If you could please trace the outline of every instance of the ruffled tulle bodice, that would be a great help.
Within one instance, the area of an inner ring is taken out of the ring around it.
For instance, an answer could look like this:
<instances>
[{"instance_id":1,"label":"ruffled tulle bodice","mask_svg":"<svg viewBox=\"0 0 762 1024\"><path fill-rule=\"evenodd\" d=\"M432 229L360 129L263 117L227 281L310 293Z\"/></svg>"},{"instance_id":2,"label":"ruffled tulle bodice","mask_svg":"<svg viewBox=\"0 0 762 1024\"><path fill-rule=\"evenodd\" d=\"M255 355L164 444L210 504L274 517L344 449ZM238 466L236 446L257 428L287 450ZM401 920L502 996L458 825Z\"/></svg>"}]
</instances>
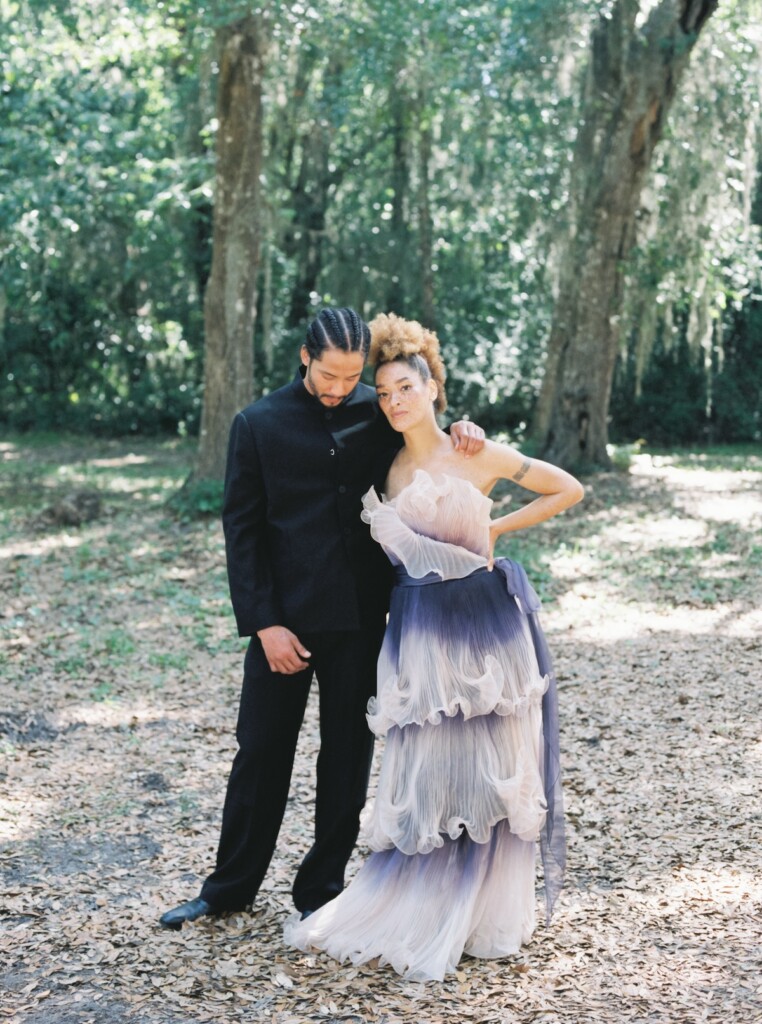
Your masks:
<instances>
[{"instance_id":1,"label":"ruffled tulle bodice","mask_svg":"<svg viewBox=\"0 0 762 1024\"><path fill-rule=\"evenodd\" d=\"M477 569L486 566L489 549L489 529L492 501L465 479L444 475L436 480L426 471L420 469L415 472L413 480L391 501L382 501L373 488L364 496L362 518L370 524L372 536L380 543L394 565L403 566L412 577L420 578L433 571L443 579L462 578Z\"/></svg>"}]
</instances>

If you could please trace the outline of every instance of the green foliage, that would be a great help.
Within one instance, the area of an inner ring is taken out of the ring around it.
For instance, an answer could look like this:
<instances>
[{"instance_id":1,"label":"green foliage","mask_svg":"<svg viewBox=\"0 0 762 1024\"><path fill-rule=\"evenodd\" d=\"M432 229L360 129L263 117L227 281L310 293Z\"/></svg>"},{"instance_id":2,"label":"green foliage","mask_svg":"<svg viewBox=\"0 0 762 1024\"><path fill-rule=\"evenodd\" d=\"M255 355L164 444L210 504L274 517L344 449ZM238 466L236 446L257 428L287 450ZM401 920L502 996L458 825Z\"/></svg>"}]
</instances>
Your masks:
<instances>
[{"instance_id":1,"label":"green foliage","mask_svg":"<svg viewBox=\"0 0 762 1024\"><path fill-rule=\"evenodd\" d=\"M424 295L424 268L429 257L434 283L434 321L442 339L450 371L449 391L454 409L467 409L501 428L526 422L539 384L545 336L550 323L552 270L546 255L564 202L563 185L574 114L574 82L557 73L570 39L584 37L586 5L556 2L551 23L546 2L460 5L444 2L416 5L400 0L391 5L377 1L353 9L329 7L320 21L304 25L285 89L283 63L272 63L273 95L284 97L273 111L272 183L281 220L272 222L273 317L284 346L277 348L271 383L280 383L290 371L294 345L291 328L307 319L325 301L348 301L369 316L384 308L431 322ZM296 274L294 236L305 237L311 225L300 221L301 192L319 193L321 177L327 177L320 271L311 295L289 324ZM422 234L427 208L431 219L431 253L425 252ZM431 134L432 156L424 167L426 133ZM323 176L315 152L328 152Z\"/></svg>"},{"instance_id":2,"label":"green foliage","mask_svg":"<svg viewBox=\"0 0 762 1024\"><path fill-rule=\"evenodd\" d=\"M712 438L716 442L735 443L750 440L762 441L762 297L748 302L734 315L730 325L730 334L723 347L722 364L717 370L713 385Z\"/></svg>"},{"instance_id":3,"label":"green foliage","mask_svg":"<svg viewBox=\"0 0 762 1024\"><path fill-rule=\"evenodd\" d=\"M256 394L289 380L305 323L323 303L352 304L368 317L388 308L435 326L444 345L452 416L467 412L489 430L521 436L531 418L541 379L557 272L555 243L565 225L570 154L591 25L602 6L592 0L502 0L464 5L445 0L329 0L268 7L270 41L264 85L267 148L263 195L263 264L255 338ZM244 13L247 6L230 0L43 3L0 1L0 253L0 423L9 428L113 432L195 432L200 412L203 341L203 294L210 266L215 85L214 30ZM702 40L659 153L640 221L637 252L630 269L622 355L612 408L614 440L752 439L759 436L759 322L761 190L754 174L759 162L760 44L739 4L718 10ZM216 497L199 495L188 507L212 512Z\"/></svg>"},{"instance_id":4,"label":"green foliage","mask_svg":"<svg viewBox=\"0 0 762 1024\"><path fill-rule=\"evenodd\" d=\"M644 439L641 438L634 442L622 444L608 444L608 451L613 468L622 471L629 471L633 463L634 456L639 455L645 443Z\"/></svg>"},{"instance_id":5,"label":"green foliage","mask_svg":"<svg viewBox=\"0 0 762 1024\"><path fill-rule=\"evenodd\" d=\"M169 499L168 506L181 521L191 521L198 518L218 518L222 511L223 493L223 485L220 481L204 480L189 480Z\"/></svg>"},{"instance_id":6,"label":"green foliage","mask_svg":"<svg viewBox=\"0 0 762 1024\"><path fill-rule=\"evenodd\" d=\"M194 167L173 152L181 123L180 98L182 74L171 70L181 57L179 36L164 25L160 12L138 7L114 13L111 3L71 4L60 17L42 5L6 4L0 9L0 27L7 44L2 61L0 199L0 240L3 256L0 284L4 320L0 358L0 406L5 423L13 427L66 427L114 432L175 429L180 421L194 422L198 414L200 326L199 297L189 273L184 248L193 214L187 184Z\"/></svg>"},{"instance_id":7,"label":"green foliage","mask_svg":"<svg viewBox=\"0 0 762 1024\"><path fill-rule=\"evenodd\" d=\"M679 341L668 345L661 339L656 342L647 368L643 376L641 394L637 396L634 381L636 371L633 354L621 368L615 386L611 410L612 419L611 434L613 440L626 440L637 435L654 445L733 443L762 440L762 300L751 300L728 320L728 335L724 340L722 352L714 352L715 363L708 372L703 360L703 352L697 355L689 346L684 332L679 330Z\"/></svg>"},{"instance_id":8,"label":"green foliage","mask_svg":"<svg viewBox=\"0 0 762 1024\"><path fill-rule=\"evenodd\" d=\"M655 345L648 368L644 376L640 398L635 398L634 379L634 366L631 359L628 367L629 373L621 374L612 404L611 438L614 442L628 440L633 432L643 438L648 445L689 444L701 436L707 399L705 375L683 339L668 351L660 342Z\"/></svg>"}]
</instances>

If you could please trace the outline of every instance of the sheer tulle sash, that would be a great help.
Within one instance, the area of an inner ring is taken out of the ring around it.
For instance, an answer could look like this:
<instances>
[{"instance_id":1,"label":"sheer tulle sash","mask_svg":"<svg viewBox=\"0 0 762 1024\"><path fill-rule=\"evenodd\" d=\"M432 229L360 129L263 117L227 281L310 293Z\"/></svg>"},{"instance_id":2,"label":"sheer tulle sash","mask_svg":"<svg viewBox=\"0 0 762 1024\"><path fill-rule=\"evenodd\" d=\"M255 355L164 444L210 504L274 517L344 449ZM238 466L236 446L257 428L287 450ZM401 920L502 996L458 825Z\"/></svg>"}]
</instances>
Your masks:
<instances>
[{"instance_id":1,"label":"sheer tulle sash","mask_svg":"<svg viewBox=\"0 0 762 1024\"><path fill-rule=\"evenodd\" d=\"M443 581L442 576L433 571L422 577L415 577L410 575L402 565L398 565L394 567L395 573L395 585L405 587L416 587L434 584L440 584L444 582L451 582L451 580ZM487 567L483 566L475 569L464 576L455 578L457 580L468 578L489 571Z\"/></svg>"}]
</instances>

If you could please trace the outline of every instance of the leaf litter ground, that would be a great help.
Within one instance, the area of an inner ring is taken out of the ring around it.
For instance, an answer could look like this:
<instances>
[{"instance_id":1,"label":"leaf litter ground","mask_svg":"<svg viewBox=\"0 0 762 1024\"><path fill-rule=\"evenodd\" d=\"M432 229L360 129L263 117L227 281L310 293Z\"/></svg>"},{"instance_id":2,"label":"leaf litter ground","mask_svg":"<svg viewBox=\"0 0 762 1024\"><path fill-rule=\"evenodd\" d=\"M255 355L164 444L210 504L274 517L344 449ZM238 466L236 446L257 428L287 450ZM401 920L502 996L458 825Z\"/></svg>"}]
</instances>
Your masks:
<instances>
[{"instance_id":1,"label":"leaf litter ground","mask_svg":"<svg viewBox=\"0 0 762 1024\"><path fill-rule=\"evenodd\" d=\"M161 911L194 895L213 862L226 776L235 747L233 733L244 643L236 638L228 603L221 532L216 522L180 524L163 504L186 473L190 448L144 441L33 443L19 439L3 444L0 507L1 830L3 1003L0 1019L28 1024L185 1024L220 1021L529 1024L560 1022L744 1022L762 1022L762 879L760 875L762 740L760 733L762 459L749 455L637 455L628 471L592 476L583 505L504 548L524 562L545 599L543 616L559 674L569 851L568 881L554 919L516 957L486 962L464 957L457 975L440 984L403 982L389 968L355 967L285 949L281 938L294 872L310 841L317 717L313 700L302 732L289 804L275 859L253 910L165 933L156 926ZM79 527L56 526L48 510L76 487L99 492L102 513Z\"/></svg>"}]
</instances>

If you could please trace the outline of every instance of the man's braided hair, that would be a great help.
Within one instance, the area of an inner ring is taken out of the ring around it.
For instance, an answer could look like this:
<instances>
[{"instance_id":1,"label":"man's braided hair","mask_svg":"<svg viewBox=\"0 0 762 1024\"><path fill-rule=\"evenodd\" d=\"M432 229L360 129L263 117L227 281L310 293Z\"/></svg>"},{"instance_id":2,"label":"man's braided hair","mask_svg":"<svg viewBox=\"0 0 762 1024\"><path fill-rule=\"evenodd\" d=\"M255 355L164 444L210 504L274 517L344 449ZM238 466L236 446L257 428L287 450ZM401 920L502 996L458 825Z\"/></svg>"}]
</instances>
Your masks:
<instances>
[{"instance_id":1,"label":"man's braided hair","mask_svg":"<svg viewBox=\"0 0 762 1024\"><path fill-rule=\"evenodd\" d=\"M370 344L370 331L368 326L360 317L354 309L329 307L323 309L308 327L305 344L310 357L319 360L326 348L334 348L347 352L359 352L366 359Z\"/></svg>"}]
</instances>

